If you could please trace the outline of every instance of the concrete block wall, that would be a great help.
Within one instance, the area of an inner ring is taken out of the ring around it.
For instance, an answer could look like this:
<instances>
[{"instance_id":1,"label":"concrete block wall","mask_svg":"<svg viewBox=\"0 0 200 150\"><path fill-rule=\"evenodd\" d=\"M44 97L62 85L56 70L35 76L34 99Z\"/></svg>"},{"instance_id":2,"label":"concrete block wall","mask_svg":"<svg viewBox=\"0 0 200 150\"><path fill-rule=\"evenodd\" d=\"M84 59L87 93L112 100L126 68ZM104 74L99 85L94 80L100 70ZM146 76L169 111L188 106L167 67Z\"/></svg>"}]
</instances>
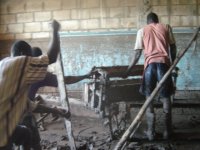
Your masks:
<instances>
[{"instance_id":1,"label":"concrete block wall","mask_svg":"<svg viewBox=\"0 0 200 150\"><path fill-rule=\"evenodd\" d=\"M45 38L49 38L49 23L52 19L56 19L61 23L63 32L73 32L78 31L82 32L103 31L101 30L108 31L112 29L118 29L116 30L125 29L131 29L138 28L145 24L146 20L146 14L151 11L155 11L159 15L161 22L170 24L174 27L192 27L197 26L200 22L200 10L199 8L200 4L200 0L153 0L143 0L145 1L137 0L55 0L33 0L35 1L27 0L0 0L0 40L6 40L22 38L26 39Z\"/></svg>"},{"instance_id":2,"label":"concrete block wall","mask_svg":"<svg viewBox=\"0 0 200 150\"><path fill-rule=\"evenodd\" d=\"M48 35L49 29L48 24L52 19L56 19L61 23L62 29L61 31L67 32L80 31L86 31L103 29L108 30L114 28L135 28L136 26L135 20L137 13L133 10L137 10L137 0L128 0L124 1L116 0L55 0L37 0L33 1L29 0L2 0L0 3L0 40L4 40L17 39L18 37L26 39L33 38L49 38L49 33ZM31 36L27 36L28 33Z\"/></svg>"}]
</instances>

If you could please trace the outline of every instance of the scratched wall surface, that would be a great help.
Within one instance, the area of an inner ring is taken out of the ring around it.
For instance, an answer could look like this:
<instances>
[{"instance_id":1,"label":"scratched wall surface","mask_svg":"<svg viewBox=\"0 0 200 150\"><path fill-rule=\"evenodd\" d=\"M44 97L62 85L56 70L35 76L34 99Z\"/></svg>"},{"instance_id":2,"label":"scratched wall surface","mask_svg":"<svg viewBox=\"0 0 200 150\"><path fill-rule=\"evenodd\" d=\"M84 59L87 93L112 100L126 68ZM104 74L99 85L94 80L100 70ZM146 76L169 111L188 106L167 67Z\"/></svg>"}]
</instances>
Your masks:
<instances>
[{"instance_id":1,"label":"scratched wall surface","mask_svg":"<svg viewBox=\"0 0 200 150\"><path fill-rule=\"evenodd\" d=\"M93 66L109 66L124 65L128 65L130 61L131 56L134 45L135 38L136 37L127 35L119 36L114 36L108 35L110 36L96 36L70 37L66 37L61 39L61 46L64 65L65 75L82 75L89 72ZM82 87L82 83L88 81L86 80L82 81L82 82L67 86L74 88L78 88Z\"/></svg>"},{"instance_id":2,"label":"scratched wall surface","mask_svg":"<svg viewBox=\"0 0 200 150\"><path fill-rule=\"evenodd\" d=\"M64 65L65 75L82 75L90 71L93 66L106 66L127 65L130 63L132 55L132 51L134 47L135 35L110 35L104 36L85 36L69 37L65 37L61 38L61 46L63 58ZM198 39L197 43L192 45L184 56L178 64L179 70L179 74L176 85L177 85L177 90L200 90L200 79L199 81L200 73L199 69L200 67L199 63L200 57L200 40ZM179 51L185 48L192 36L191 32L190 33L175 34L177 45L178 51ZM83 80L85 81L71 85L67 85L72 89L78 89L83 88L83 83L89 80ZM143 56L138 63L143 63Z\"/></svg>"},{"instance_id":3,"label":"scratched wall surface","mask_svg":"<svg viewBox=\"0 0 200 150\"><path fill-rule=\"evenodd\" d=\"M123 65L127 65L129 62L130 55L132 55L132 52L134 44L134 37L128 36L102 36L98 37L92 36L94 37L74 37L62 39L61 42L62 53L64 61L65 67L65 74L78 74L80 75L88 72L94 66L102 66Z\"/></svg>"},{"instance_id":4,"label":"scratched wall surface","mask_svg":"<svg viewBox=\"0 0 200 150\"><path fill-rule=\"evenodd\" d=\"M177 79L177 86L178 90L200 90L200 36L199 36L196 42L194 42L190 48L188 50L180 61L177 66L179 67L179 75ZM175 36L177 37L176 38L178 49L179 50L180 50L184 49L189 42L192 36L192 34L179 34Z\"/></svg>"}]
</instances>

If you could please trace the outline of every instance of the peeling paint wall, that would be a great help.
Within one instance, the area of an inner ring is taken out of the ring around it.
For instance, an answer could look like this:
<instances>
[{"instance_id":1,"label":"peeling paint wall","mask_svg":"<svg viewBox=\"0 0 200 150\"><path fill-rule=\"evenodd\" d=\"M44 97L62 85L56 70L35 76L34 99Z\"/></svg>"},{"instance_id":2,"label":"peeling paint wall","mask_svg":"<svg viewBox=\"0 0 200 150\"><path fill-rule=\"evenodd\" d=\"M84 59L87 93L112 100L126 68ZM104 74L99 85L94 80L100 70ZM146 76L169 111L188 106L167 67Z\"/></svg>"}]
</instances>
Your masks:
<instances>
[{"instance_id":1,"label":"peeling paint wall","mask_svg":"<svg viewBox=\"0 0 200 150\"><path fill-rule=\"evenodd\" d=\"M61 42L62 52L64 58L64 62L66 69L66 74L74 74L75 72L78 74L83 74L89 71L92 67L93 66L105 66L120 65L124 65L129 63L129 57L132 53L134 41L134 38L130 36L126 35L124 36L111 36L89 37L83 37L71 38L67 38ZM62 46L62 43L66 43L64 44ZM69 67L66 66L71 66Z\"/></svg>"},{"instance_id":2,"label":"peeling paint wall","mask_svg":"<svg viewBox=\"0 0 200 150\"><path fill-rule=\"evenodd\" d=\"M128 65L130 61L130 56L132 55L132 51L134 46L135 37L130 35L101 35L97 36L88 36L72 37L68 37L62 38L61 42L62 54L64 59L65 71L65 75L81 75L86 73L90 71L93 66L109 66L124 65ZM80 87L80 82L79 84L69 85L67 86L74 87ZM88 80L84 80L83 82L87 81Z\"/></svg>"},{"instance_id":3,"label":"peeling paint wall","mask_svg":"<svg viewBox=\"0 0 200 150\"><path fill-rule=\"evenodd\" d=\"M179 67L179 75L177 79L177 86L178 90L200 90L200 62L200 35L195 43L193 43L184 56L180 61L177 66ZM176 36L177 42L178 50L180 50L184 49L189 42L192 36L192 34L180 34Z\"/></svg>"},{"instance_id":4,"label":"peeling paint wall","mask_svg":"<svg viewBox=\"0 0 200 150\"><path fill-rule=\"evenodd\" d=\"M64 58L65 70L65 75L81 75L87 73L94 66L108 66L125 65L129 65L131 61L133 55L132 51L134 47L135 37L136 33L128 33L120 35L110 35L88 36L63 37L61 41L62 53ZM200 90L200 79L199 81L200 73L199 69L200 51L200 38L198 38L197 42L192 45L178 64L179 70L179 75L177 79L177 90ZM186 47L192 37L192 33L179 33L175 33L176 43L177 41L177 46L178 52ZM81 84L87 80L83 81L83 82L72 85L67 85L71 88L78 88L82 87ZM143 56L139 61L140 65L144 63ZM191 32L194 30L189 30ZM185 32L186 31L180 31Z\"/></svg>"}]
</instances>

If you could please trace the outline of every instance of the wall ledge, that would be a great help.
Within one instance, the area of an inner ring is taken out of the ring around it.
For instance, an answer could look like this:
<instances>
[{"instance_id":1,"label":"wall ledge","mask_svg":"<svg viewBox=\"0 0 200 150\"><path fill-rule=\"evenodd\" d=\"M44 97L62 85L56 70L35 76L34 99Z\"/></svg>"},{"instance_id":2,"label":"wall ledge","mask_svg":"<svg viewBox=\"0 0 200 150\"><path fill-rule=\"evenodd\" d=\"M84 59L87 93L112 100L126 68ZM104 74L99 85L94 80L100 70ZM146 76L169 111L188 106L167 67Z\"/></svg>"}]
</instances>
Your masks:
<instances>
[{"instance_id":1,"label":"wall ledge","mask_svg":"<svg viewBox=\"0 0 200 150\"><path fill-rule=\"evenodd\" d=\"M137 29L117 29L119 30L115 29L117 30L107 31L100 32L92 31L82 31L66 32L60 32L60 36L63 37L71 37L88 36L106 36L123 35L136 35L137 33ZM177 34L190 33L194 33L197 27L177 27L175 28L175 26L173 29L173 33Z\"/></svg>"}]
</instances>

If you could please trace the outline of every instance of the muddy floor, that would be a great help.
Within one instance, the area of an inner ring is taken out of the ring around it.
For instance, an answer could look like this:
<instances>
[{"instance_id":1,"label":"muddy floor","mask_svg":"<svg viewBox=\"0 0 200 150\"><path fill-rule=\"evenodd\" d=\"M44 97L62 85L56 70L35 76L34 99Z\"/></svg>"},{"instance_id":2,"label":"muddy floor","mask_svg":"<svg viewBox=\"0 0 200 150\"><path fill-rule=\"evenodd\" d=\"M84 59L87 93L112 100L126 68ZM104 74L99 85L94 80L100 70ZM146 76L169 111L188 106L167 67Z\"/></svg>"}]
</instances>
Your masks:
<instances>
[{"instance_id":1,"label":"muddy floor","mask_svg":"<svg viewBox=\"0 0 200 150\"><path fill-rule=\"evenodd\" d=\"M116 144L117 140L113 140L113 142L110 138L110 134L109 130L107 126L104 126L104 122L102 119L98 118L79 116L72 115L72 122L74 137L76 142L76 146L78 150L112 150ZM54 121L52 121L52 117L51 116L46 119L45 118L44 126L45 130L44 131L40 130L41 137L42 141L41 140L42 149L45 150L70 150L66 131L64 126L64 122L62 118L60 118ZM138 142L130 141L128 146L127 146L126 150L199 150L200 148L200 142L199 140L189 141L187 143L187 140L181 141L162 141L148 142L148 140L137 141Z\"/></svg>"},{"instance_id":2,"label":"muddy floor","mask_svg":"<svg viewBox=\"0 0 200 150\"><path fill-rule=\"evenodd\" d=\"M71 110L72 114L71 119L74 137L76 142L76 146L78 150L112 150L115 146L118 140L111 140L110 135L109 127L105 125L106 120L101 118L92 110L90 110L82 105L71 105ZM137 133L141 139L137 140L134 139L129 141L127 146L125 150L200 150L200 121L200 117L196 116L199 118L195 118L195 122L191 120L191 118L187 119L183 119L177 120L177 118L174 118L174 123L173 128L178 131L183 132L185 134L179 134L177 137L181 139L179 140L163 141L159 139L159 140L153 142L149 142L145 137L144 133L145 127L146 129L145 123L142 123ZM53 118L50 114L44 121L43 125L44 129L40 128L41 141L42 149L45 150L70 150L67 134L65 127L63 118L58 118L57 120L53 120ZM189 136L191 136L191 138L195 138L195 140L191 140ZM189 134L185 133L187 130ZM162 131L162 128L159 130ZM130 112L133 114L134 112ZM119 139L119 135L117 138Z\"/></svg>"},{"instance_id":3,"label":"muddy floor","mask_svg":"<svg viewBox=\"0 0 200 150\"><path fill-rule=\"evenodd\" d=\"M109 128L104 126L102 120L97 118L84 117L74 116L73 114L72 119L74 137L76 142L77 149L82 150L112 150L115 145L117 141L110 141L110 134L108 129ZM64 126L63 119L59 119L55 121L51 121L51 117L49 117L49 118L45 120L44 126L46 130L44 131L40 131L42 142L41 140L41 144L44 150L70 150L68 140L66 134L67 134ZM199 150L200 146L199 141L187 142L188 141L164 142L160 141L152 142L148 142L147 140L145 141L130 142L126 149L129 150Z\"/></svg>"},{"instance_id":4,"label":"muddy floor","mask_svg":"<svg viewBox=\"0 0 200 150\"><path fill-rule=\"evenodd\" d=\"M70 99L69 99L71 103L72 100L72 104L70 104L71 112L71 120L73 133L76 144L77 149L88 150L92 149L90 150L106 149L104 150L111 149L112 142L110 142L110 134L107 126L104 125L105 120L104 119L100 119L99 115L94 112L94 111L87 108L81 103L78 101L71 98ZM47 150L65 150L70 149L66 130L63 118L58 118L56 121L52 115L47 115L49 116L44 119L42 126L38 125L40 126L39 130L40 132L42 149ZM43 98L49 100L48 103L53 104L60 106L60 103L56 103L58 102L58 97L54 97L46 95L42 95ZM37 118L39 118L39 116L37 113Z\"/></svg>"},{"instance_id":5,"label":"muddy floor","mask_svg":"<svg viewBox=\"0 0 200 150\"><path fill-rule=\"evenodd\" d=\"M106 150L111 149L112 142L109 141L110 137L109 131L108 128L103 125L103 121L97 118L85 117L83 117L72 115L71 121L72 121L73 132L76 143L76 145L78 149L87 150L101 150ZM41 142L43 149L54 150L54 149L65 150L70 149L69 146L67 135L65 128L64 122L62 118L59 118L59 119L55 121L51 121L51 120L50 116L49 118L45 120L44 125L45 130L44 131L40 131L42 141Z\"/></svg>"}]
</instances>

